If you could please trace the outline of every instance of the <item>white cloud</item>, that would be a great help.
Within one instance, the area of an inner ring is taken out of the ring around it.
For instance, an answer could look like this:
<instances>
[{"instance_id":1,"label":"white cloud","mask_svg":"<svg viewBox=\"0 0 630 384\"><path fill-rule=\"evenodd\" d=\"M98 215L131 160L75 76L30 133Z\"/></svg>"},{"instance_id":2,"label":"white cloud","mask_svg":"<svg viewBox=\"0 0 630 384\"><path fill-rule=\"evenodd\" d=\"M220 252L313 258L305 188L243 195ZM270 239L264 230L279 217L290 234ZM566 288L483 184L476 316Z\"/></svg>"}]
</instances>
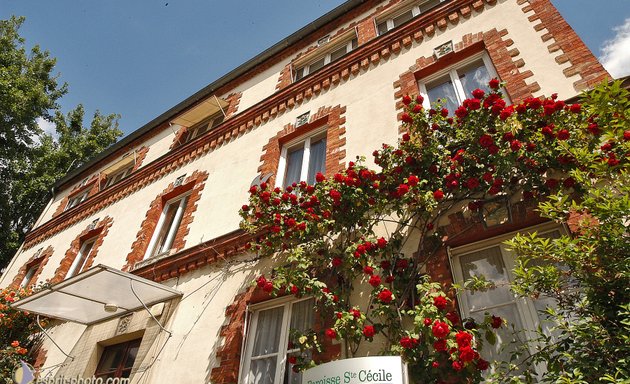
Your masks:
<instances>
[{"instance_id":1,"label":"white cloud","mask_svg":"<svg viewBox=\"0 0 630 384\"><path fill-rule=\"evenodd\" d=\"M630 18L627 18L622 25L613 28L616 34L614 38L606 41L601 49L602 53L600 60L603 65L614 78L617 78L630 75Z\"/></svg>"},{"instance_id":2,"label":"white cloud","mask_svg":"<svg viewBox=\"0 0 630 384\"><path fill-rule=\"evenodd\" d=\"M57 139L57 135L56 128L55 124L44 119L40 117L36 119L36 123L38 124L39 128L43 130L45 133L50 134L53 138Z\"/></svg>"}]
</instances>

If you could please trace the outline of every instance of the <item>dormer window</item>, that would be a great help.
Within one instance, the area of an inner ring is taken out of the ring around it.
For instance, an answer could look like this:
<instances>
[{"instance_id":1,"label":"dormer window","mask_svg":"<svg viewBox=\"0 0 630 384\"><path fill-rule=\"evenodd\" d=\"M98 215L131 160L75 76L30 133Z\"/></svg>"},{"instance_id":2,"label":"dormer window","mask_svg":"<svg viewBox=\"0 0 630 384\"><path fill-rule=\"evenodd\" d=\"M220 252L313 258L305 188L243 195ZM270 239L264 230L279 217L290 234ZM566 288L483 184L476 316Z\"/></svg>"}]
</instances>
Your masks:
<instances>
[{"instance_id":1,"label":"dormer window","mask_svg":"<svg viewBox=\"0 0 630 384\"><path fill-rule=\"evenodd\" d=\"M389 12L385 16L381 16L376 23L378 35L381 35L404 24L410 20L433 8L446 0L423 0L425 1L416 2L409 6Z\"/></svg>"},{"instance_id":2,"label":"dormer window","mask_svg":"<svg viewBox=\"0 0 630 384\"><path fill-rule=\"evenodd\" d=\"M211 130L223 122L224 118L223 113L218 113L204 120L188 129L182 142L187 143L202 135L207 132Z\"/></svg>"},{"instance_id":3,"label":"dormer window","mask_svg":"<svg viewBox=\"0 0 630 384\"><path fill-rule=\"evenodd\" d=\"M351 51L357 48L358 44L356 36L340 44L326 43L326 45L331 44L331 47L311 60L309 60L304 64L297 65L294 76L296 82L306 76L339 59Z\"/></svg>"},{"instance_id":4,"label":"dormer window","mask_svg":"<svg viewBox=\"0 0 630 384\"><path fill-rule=\"evenodd\" d=\"M105 188L115 184L120 181L126 177L131 173L133 169L133 165L130 165L120 170L113 174L108 176L105 184Z\"/></svg>"},{"instance_id":5,"label":"dormer window","mask_svg":"<svg viewBox=\"0 0 630 384\"><path fill-rule=\"evenodd\" d=\"M65 209L66 211L78 205L82 202L86 200L88 198L90 190L86 189L85 191L69 199Z\"/></svg>"}]
</instances>

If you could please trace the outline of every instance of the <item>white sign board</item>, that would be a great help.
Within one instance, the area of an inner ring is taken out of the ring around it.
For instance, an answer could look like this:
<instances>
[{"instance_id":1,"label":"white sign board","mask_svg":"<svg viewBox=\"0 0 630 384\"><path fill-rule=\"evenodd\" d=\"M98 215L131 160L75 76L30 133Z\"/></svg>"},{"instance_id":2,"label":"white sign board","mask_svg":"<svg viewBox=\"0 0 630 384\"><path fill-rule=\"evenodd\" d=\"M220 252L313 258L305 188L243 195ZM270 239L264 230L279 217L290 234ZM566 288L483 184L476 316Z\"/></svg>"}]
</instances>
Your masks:
<instances>
[{"instance_id":1,"label":"white sign board","mask_svg":"<svg viewBox=\"0 0 630 384\"><path fill-rule=\"evenodd\" d=\"M314 367L303 372L302 384L405 384L404 367L400 356L379 356L375 357L363 357L339 360L327 363Z\"/></svg>"}]
</instances>

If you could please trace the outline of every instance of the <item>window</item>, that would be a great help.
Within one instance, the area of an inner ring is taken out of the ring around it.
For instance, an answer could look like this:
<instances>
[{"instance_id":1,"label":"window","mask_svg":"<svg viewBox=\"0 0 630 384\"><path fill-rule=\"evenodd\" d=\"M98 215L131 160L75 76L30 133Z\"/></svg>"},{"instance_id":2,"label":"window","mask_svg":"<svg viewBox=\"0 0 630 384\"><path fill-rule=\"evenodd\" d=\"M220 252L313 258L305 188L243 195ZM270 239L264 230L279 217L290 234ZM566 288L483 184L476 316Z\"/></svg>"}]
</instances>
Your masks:
<instances>
[{"instance_id":1,"label":"window","mask_svg":"<svg viewBox=\"0 0 630 384\"><path fill-rule=\"evenodd\" d=\"M101 356L98 366L94 375L97 378L129 378L134 363L140 346L141 338L126 342L105 347Z\"/></svg>"},{"instance_id":2,"label":"window","mask_svg":"<svg viewBox=\"0 0 630 384\"><path fill-rule=\"evenodd\" d=\"M223 113L221 112L210 117L197 124L193 125L185 134L184 138L183 143L187 143L202 135L222 123L224 119Z\"/></svg>"},{"instance_id":3,"label":"window","mask_svg":"<svg viewBox=\"0 0 630 384\"><path fill-rule=\"evenodd\" d=\"M337 46L331 49L326 53L315 60L309 62L308 64L298 67L295 72L295 81L299 80L308 75L318 70L326 65L339 59L349 52L357 48L358 42L356 37L340 46Z\"/></svg>"},{"instance_id":4,"label":"window","mask_svg":"<svg viewBox=\"0 0 630 384\"><path fill-rule=\"evenodd\" d=\"M425 0L409 8L405 8L402 12L396 12L386 18L376 22L377 30L378 34L381 35L391 30L396 28L439 4L446 0Z\"/></svg>"},{"instance_id":5,"label":"window","mask_svg":"<svg viewBox=\"0 0 630 384\"><path fill-rule=\"evenodd\" d=\"M35 282L35 277L36 273L40 267L41 263L42 262L38 262L28 267L27 271L20 285L21 288L25 288L30 286L34 284Z\"/></svg>"},{"instance_id":6,"label":"window","mask_svg":"<svg viewBox=\"0 0 630 384\"><path fill-rule=\"evenodd\" d=\"M425 98L425 108L429 109L431 104L438 102L452 114L459 105L466 99L472 97L471 92L478 88L489 92L488 82L497 76L487 54L482 55L449 68L446 72L442 72L420 83L420 90Z\"/></svg>"},{"instance_id":7,"label":"window","mask_svg":"<svg viewBox=\"0 0 630 384\"><path fill-rule=\"evenodd\" d=\"M288 186L303 180L312 185L315 181L315 177L318 172L325 173L326 151L326 137L325 132L307 138L292 144L286 145L282 148L280 162L278 169L278 175L283 175L277 179L277 186L284 187Z\"/></svg>"},{"instance_id":8,"label":"window","mask_svg":"<svg viewBox=\"0 0 630 384\"><path fill-rule=\"evenodd\" d=\"M66 276L69 278L81 272L84 267L89 256L93 248L97 238L93 238L86 241L84 241L80 248L79 252L75 258Z\"/></svg>"},{"instance_id":9,"label":"window","mask_svg":"<svg viewBox=\"0 0 630 384\"><path fill-rule=\"evenodd\" d=\"M313 310L314 302L312 298L299 301L289 301L285 299L275 300L271 303L266 303L252 311L251 325L248 333L246 347L244 355L241 383L246 384L301 384L301 374L293 372L287 357L298 352L300 349L290 349L289 344L290 329L303 331L313 326L314 315Z\"/></svg>"},{"instance_id":10,"label":"window","mask_svg":"<svg viewBox=\"0 0 630 384\"><path fill-rule=\"evenodd\" d=\"M106 188L113 185L117 183L129 175L133 170L133 164L131 165L126 167L119 171L118 171L111 175L108 175L106 180L105 187Z\"/></svg>"},{"instance_id":11,"label":"window","mask_svg":"<svg viewBox=\"0 0 630 384\"><path fill-rule=\"evenodd\" d=\"M456 282L460 284L475 276L482 276L495 286L484 292L463 292L459 297L459 303L463 317L471 317L478 321L482 321L486 312L503 318L508 321L509 326L501 328L498 333L498 342L493 346L487 345L482 352L485 358L502 361L510 361L510 354L514 349L515 345L510 346L517 336L521 339L532 336L531 331L541 326L546 333L550 334L551 324L540 318L540 312L548 306L554 306L553 301L549 298L542 298L535 300L515 297L509 288L514 278L512 272L514 268L514 255L501 243L512 236L494 239L452 250L453 272ZM546 228L539 228L541 236L556 238L560 235L559 230L547 230L546 234L541 232Z\"/></svg>"},{"instance_id":12,"label":"window","mask_svg":"<svg viewBox=\"0 0 630 384\"><path fill-rule=\"evenodd\" d=\"M187 203L190 194L185 194L187 195L180 196L168 201L165 205L146 253L146 256L152 257L168 253L173 245L173 242L179 228Z\"/></svg>"},{"instance_id":13,"label":"window","mask_svg":"<svg viewBox=\"0 0 630 384\"><path fill-rule=\"evenodd\" d=\"M65 210L68 210L76 206L87 199L89 194L89 189L69 199L67 204Z\"/></svg>"}]
</instances>

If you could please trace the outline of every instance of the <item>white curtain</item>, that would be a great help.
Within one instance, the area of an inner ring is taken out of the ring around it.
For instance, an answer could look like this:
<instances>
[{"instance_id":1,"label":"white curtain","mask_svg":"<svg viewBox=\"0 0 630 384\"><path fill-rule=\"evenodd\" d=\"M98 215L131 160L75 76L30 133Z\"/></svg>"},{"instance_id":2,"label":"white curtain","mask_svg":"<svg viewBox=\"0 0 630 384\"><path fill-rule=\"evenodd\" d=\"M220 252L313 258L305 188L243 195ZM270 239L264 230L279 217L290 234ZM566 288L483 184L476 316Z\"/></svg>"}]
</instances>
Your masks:
<instances>
[{"instance_id":1,"label":"white curtain","mask_svg":"<svg viewBox=\"0 0 630 384\"><path fill-rule=\"evenodd\" d=\"M459 104L454 86L449 76L446 76L427 86L427 92L431 105L440 100L441 105L449 110L449 114L453 115L455 110Z\"/></svg>"},{"instance_id":2,"label":"white curtain","mask_svg":"<svg viewBox=\"0 0 630 384\"><path fill-rule=\"evenodd\" d=\"M291 185L300 181L301 177L301 173L304 151L304 147L299 148L289 152L287 156L287 160L286 171L284 181L284 187Z\"/></svg>"},{"instance_id":3,"label":"white curtain","mask_svg":"<svg viewBox=\"0 0 630 384\"><path fill-rule=\"evenodd\" d=\"M249 380L250 384L273 384L275 377L280 341L281 329L283 322L284 307L278 307L266 310L263 310L258 313L258 320L254 337L254 344L252 352Z\"/></svg>"},{"instance_id":4,"label":"white curtain","mask_svg":"<svg viewBox=\"0 0 630 384\"><path fill-rule=\"evenodd\" d=\"M465 93L465 98L472 98L472 91L476 89L481 89L487 92L489 91L489 86L490 76L488 71L483 62L478 62L458 71L461 83Z\"/></svg>"},{"instance_id":5,"label":"white curtain","mask_svg":"<svg viewBox=\"0 0 630 384\"><path fill-rule=\"evenodd\" d=\"M325 173L326 144L326 139L324 138L316 141L312 141L310 147L309 166L307 180L308 184L315 184L315 176L318 172Z\"/></svg>"}]
</instances>

